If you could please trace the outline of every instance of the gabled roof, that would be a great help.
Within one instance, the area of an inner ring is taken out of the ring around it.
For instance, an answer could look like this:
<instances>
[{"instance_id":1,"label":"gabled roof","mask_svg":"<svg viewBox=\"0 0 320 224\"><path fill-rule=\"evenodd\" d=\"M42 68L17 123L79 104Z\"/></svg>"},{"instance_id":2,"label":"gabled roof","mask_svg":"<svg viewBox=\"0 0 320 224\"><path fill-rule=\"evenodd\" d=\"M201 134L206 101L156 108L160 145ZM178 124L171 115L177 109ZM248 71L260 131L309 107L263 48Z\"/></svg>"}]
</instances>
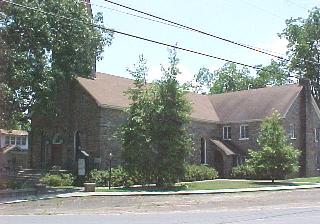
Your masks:
<instances>
[{"instance_id":1,"label":"gabled roof","mask_svg":"<svg viewBox=\"0 0 320 224\"><path fill-rule=\"evenodd\" d=\"M0 134L10 135L21 136L28 136L28 132L27 131L19 130L10 130L0 129Z\"/></svg>"},{"instance_id":2,"label":"gabled roof","mask_svg":"<svg viewBox=\"0 0 320 224\"><path fill-rule=\"evenodd\" d=\"M236 122L243 121L260 120L272 114L273 109L275 109L284 117L298 95L303 88L297 84L288 85L247 90L221 94L216 94L209 96L212 104L219 118L219 121L224 123L227 122Z\"/></svg>"},{"instance_id":3,"label":"gabled roof","mask_svg":"<svg viewBox=\"0 0 320 224\"><path fill-rule=\"evenodd\" d=\"M130 102L129 98L124 94L129 88L134 86L133 84L133 80L117 76L101 73L97 73L95 79L88 79L79 77L78 80L80 84L95 100L100 106L111 108L119 109L123 109L129 106ZM187 98L192 102L193 106L191 117L194 119L203 121L214 122L218 120L218 118L210 102L209 98L205 95L201 95L192 93L188 93Z\"/></svg>"},{"instance_id":4,"label":"gabled roof","mask_svg":"<svg viewBox=\"0 0 320 224\"><path fill-rule=\"evenodd\" d=\"M187 99L189 99L192 104L192 111L191 116L193 120L196 120L208 122L219 122L223 123L230 122L237 122L257 120L262 120L267 116L271 115L273 109L278 110L283 118L302 89L302 86L295 84L277 87L269 87L229 93L210 95L204 95L192 93L187 93ZM133 80L103 73L97 73L95 79L78 78L79 83L96 101L98 105L109 108L122 109L128 107L130 103L130 101L124 92L125 92L131 87L133 87Z\"/></svg>"}]
</instances>

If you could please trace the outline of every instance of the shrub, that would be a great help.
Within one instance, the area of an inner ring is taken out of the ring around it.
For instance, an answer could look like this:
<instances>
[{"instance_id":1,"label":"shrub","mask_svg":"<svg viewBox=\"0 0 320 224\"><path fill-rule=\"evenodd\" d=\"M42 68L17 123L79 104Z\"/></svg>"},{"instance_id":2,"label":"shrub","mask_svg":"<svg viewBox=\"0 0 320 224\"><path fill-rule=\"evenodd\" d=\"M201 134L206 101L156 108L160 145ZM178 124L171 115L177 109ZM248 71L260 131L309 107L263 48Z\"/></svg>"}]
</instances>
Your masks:
<instances>
[{"instance_id":1,"label":"shrub","mask_svg":"<svg viewBox=\"0 0 320 224\"><path fill-rule=\"evenodd\" d=\"M134 177L130 177L128 173L124 171L124 169L120 166L116 168L112 168L111 173L111 185L114 187L123 186L127 187L137 183L137 181ZM96 183L97 186L107 186L109 181L109 170L97 170L95 169L90 172L89 176L89 180Z\"/></svg>"},{"instance_id":2,"label":"shrub","mask_svg":"<svg viewBox=\"0 0 320 224\"><path fill-rule=\"evenodd\" d=\"M214 179L218 177L218 173L214 168L208 167L204 165L187 165L186 168L186 172L183 181L197 181L206 180L210 180Z\"/></svg>"},{"instance_id":3,"label":"shrub","mask_svg":"<svg viewBox=\"0 0 320 224\"><path fill-rule=\"evenodd\" d=\"M232 170L231 177L235 178L244 179L255 179L256 177L256 175L253 167L252 167L247 164L243 164L233 168Z\"/></svg>"},{"instance_id":4,"label":"shrub","mask_svg":"<svg viewBox=\"0 0 320 224\"><path fill-rule=\"evenodd\" d=\"M14 189L18 189L31 188L33 187L33 184L28 182L24 182L12 180L11 180L9 181L8 182L6 188Z\"/></svg>"},{"instance_id":5,"label":"shrub","mask_svg":"<svg viewBox=\"0 0 320 224\"><path fill-rule=\"evenodd\" d=\"M73 175L69 173L67 174L47 174L43 177L40 180L40 181L48 186L58 187L59 186L72 186L74 182L75 179Z\"/></svg>"}]
</instances>

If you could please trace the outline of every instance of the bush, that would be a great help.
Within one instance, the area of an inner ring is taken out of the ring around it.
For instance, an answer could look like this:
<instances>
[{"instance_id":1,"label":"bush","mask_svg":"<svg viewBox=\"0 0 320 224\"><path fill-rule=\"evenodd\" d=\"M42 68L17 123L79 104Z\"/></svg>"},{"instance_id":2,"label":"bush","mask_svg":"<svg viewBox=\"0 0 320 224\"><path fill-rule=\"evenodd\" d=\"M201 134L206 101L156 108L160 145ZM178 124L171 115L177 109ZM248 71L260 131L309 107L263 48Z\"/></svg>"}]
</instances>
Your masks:
<instances>
[{"instance_id":1,"label":"bush","mask_svg":"<svg viewBox=\"0 0 320 224\"><path fill-rule=\"evenodd\" d=\"M8 182L6 188L14 189L18 189L31 188L33 187L33 184L28 182L24 182L12 180L11 180L9 181Z\"/></svg>"},{"instance_id":2,"label":"bush","mask_svg":"<svg viewBox=\"0 0 320 224\"><path fill-rule=\"evenodd\" d=\"M204 165L187 165L186 167L186 171L185 176L183 180L188 182L191 181L195 181L210 180L214 179L218 177L218 173L214 168L208 167Z\"/></svg>"},{"instance_id":3,"label":"bush","mask_svg":"<svg viewBox=\"0 0 320 224\"><path fill-rule=\"evenodd\" d=\"M119 168L112 168L111 173L111 185L114 187L123 186L127 187L137 183L136 179L134 177L130 177L127 172L126 173L122 167L117 167ZM95 169L90 172L89 176L89 180L96 183L96 186L107 186L109 181L109 170L97 170Z\"/></svg>"},{"instance_id":4,"label":"bush","mask_svg":"<svg viewBox=\"0 0 320 224\"><path fill-rule=\"evenodd\" d=\"M241 179L255 179L256 177L256 175L253 167L252 167L247 164L243 164L233 168L232 170L231 177Z\"/></svg>"},{"instance_id":5,"label":"bush","mask_svg":"<svg viewBox=\"0 0 320 224\"><path fill-rule=\"evenodd\" d=\"M75 179L73 175L69 173L67 174L47 174L43 177L40 180L40 181L48 186L58 187L59 186L72 186L74 182Z\"/></svg>"}]
</instances>

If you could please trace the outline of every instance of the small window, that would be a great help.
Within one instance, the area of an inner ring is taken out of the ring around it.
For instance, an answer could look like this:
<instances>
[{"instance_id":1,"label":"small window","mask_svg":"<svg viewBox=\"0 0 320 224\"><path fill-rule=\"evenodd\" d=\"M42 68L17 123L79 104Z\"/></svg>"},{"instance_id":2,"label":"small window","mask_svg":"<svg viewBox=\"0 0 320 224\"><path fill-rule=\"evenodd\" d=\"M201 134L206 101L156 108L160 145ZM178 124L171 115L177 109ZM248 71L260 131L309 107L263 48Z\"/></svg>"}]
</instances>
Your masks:
<instances>
[{"instance_id":1,"label":"small window","mask_svg":"<svg viewBox=\"0 0 320 224\"><path fill-rule=\"evenodd\" d=\"M295 124L290 124L289 131L289 137L292 139L296 139Z\"/></svg>"},{"instance_id":2,"label":"small window","mask_svg":"<svg viewBox=\"0 0 320 224\"><path fill-rule=\"evenodd\" d=\"M26 145L26 138L28 137L24 136L21 138L21 142L22 144L20 145Z\"/></svg>"},{"instance_id":3,"label":"small window","mask_svg":"<svg viewBox=\"0 0 320 224\"><path fill-rule=\"evenodd\" d=\"M16 137L12 136L10 138L10 143L11 145L15 145L15 138Z\"/></svg>"},{"instance_id":4,"label":"small window","mask_svg":"<svg viewBox=\"0 0 320 224\"><path fill-rule=\"evenodd\" d=\"M16 145L21 145L21 137L19 135L16 139Z\"/></svg>"},{"instance_id":5,"label":"small window","mask_svg":"<svg viewBox=\"0 0 320 224\"><path fill-rule=\"evenodd\" d=\"M223 139L226 140L231 140L231 127L229 126L224 126L223 129Z\"/></svg>"},{"instance_id":6,"label":"small window","mask_svg":"<svg viewBox=\"0 0 320 224\"><path fill-rule=\"evenodd\" d=\"M320 128L315 128L314 130L315 142L319 142L320 140Z\"/></svg>"},{"instance_id":7,"label":"small window","mask_svg":"<svg viewBox=\"0 0 320 224\"><path fill-rule=\"evenodd\" d=\"M206 145L206 140L203 138L201 138L201 163L203 164L207 164L207 154L206 156L207 152Z\"/></svg>"},{"instance_id":8,"label":"small window","mask_svg":"<svg viewBox=\"0 0 320 224\"><path fill-rule=\"evenodd\" d=\"M5 136L5 145L9 145L10 143L10 136Z\"/></svg>"},{"instance_id":9,"label":"small window","mask_svg":"<svg viewBox=\"0 0 320 224\"><path fill-rule=\"evenodd\" d=\"M238 166L242 165L246 162L247 158L246 156L238 155L236 158L236 166Z\"/></svg>"},{"instance_id":10,"label":"small window","mask_svg":"<svg viewBox=\"0 0 320 224\"><path fill-rule=\"evenodd\" d=\"M241 125L240 128L240 139L249 139L248 126L249 125Z\"/></svg>"}]
</instances>

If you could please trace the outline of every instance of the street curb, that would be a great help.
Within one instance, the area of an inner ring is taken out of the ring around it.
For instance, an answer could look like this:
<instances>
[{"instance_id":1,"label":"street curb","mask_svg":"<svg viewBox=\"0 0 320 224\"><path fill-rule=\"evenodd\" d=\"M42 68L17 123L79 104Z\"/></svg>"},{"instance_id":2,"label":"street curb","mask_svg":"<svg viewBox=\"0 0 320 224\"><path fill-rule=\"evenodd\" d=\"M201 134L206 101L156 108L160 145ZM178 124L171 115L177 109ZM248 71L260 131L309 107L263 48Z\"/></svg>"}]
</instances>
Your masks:
<instances>
[{"instance_id":1,"label":"street curb","mask_svg":"<svg viewBox=\"0 0 320 224\"><path fill-rule=\"evenodd\" d=\"M12 204L31 201L43 200L47 200L57 198L85 197L92 196L159 196L182 195L202 195L234 193L238 193L261 192L275 191L296 190L302 190L320 188L320 184L315 184L313 185L289 186L270 187L254 188L229 189L211 190L204 190L184 191L180 191L172 192L174 191L162 192L78 192L59 194L55 196L42 197L38 198L20 200L16 200L4 202L0 203L0 205L8 204Z\"/></svg>"}]
</instances>

